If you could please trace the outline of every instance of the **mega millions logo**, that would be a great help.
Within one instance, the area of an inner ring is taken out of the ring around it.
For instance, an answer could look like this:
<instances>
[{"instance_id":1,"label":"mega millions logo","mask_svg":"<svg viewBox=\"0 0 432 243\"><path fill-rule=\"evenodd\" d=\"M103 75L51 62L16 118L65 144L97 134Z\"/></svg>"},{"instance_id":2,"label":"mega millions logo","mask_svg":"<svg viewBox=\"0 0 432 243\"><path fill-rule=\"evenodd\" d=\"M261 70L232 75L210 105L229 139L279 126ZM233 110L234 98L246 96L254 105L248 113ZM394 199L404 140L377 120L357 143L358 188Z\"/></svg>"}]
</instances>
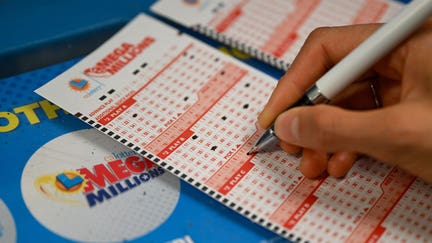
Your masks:
<instances>
[{"instance_id":1,"label":"mega millions logo","mask_svg":"<svg viewBox=\"0 0 432 243\"><path fill-rule=\"evenodd\" d=\"M124 68L127 64L133 60L156 40L152 37L145 37L140 41L136 44L133 44L125 42L122 43L111 52L105 56L98 62L93 66L88 68L83 71L84 74L91 77L107 77L111 76L115 74Z\"/></svg>"},{"instance_id":2,"label":"mega millions logo","mask_svg":"<svg viewBox=\"0 0 432 243\"><path fill-rule=\"evenodd\" d=\"M86 204L87 206L92 207L125 193L164 174L165 171L147 159L141 157L133 151L122 151L118 153L113 152L109 155L105 156L105 162L93 166L89 168L85 167L53 174L43 175L39 177L35 180L35 188L43 195L49 199L71 204L80 205ZM85 197L85 202L82 201Z\"/></svg>"},{"instance_id":3,"label":"mega millions logo","mask_svg":"<svg viewBox=\"0 0 432 243\"><path fill-rule=\"evenodd\" d=\"M175 208L179 197L180 183L178 179L150 161L140 156L133 151L126 150L124 146L99 132L94 129L86 129L61 136L49 142L40 148L29 160L22 174L21 187L24 200L32 215L45 227L62 236L73 240L97 242L115 242L133 239L146 234L156 228L165 221Z\"/></svg>"},{"instance_id":4,"label":"mega millions logo","mask_svg":"<svg viewBox=\"0 0 432 243\"><path fill-rule=\"evenodd\" d=\"M57 174L47 175L43 175L36 179L34 183L37 190L48 198L50 199L73 204L82 204L80 198L70 198L69 195L73 195L78 193L82 191L84 187L84 181L81 175L75 171L66 171L55 175Z\"/></svg>"},{"instance_id":5,"label":"mega millions logo","mask_svg":"<svg viewBox=\"0 0 432 243\"><path fill-rule=\"evenodd\" d=\"M74 78L76 79L71 79L68 84L70 89L80 92L88 90L90 87L89 82L87 80L78 78Z\"/></svg>"}]
</instances>

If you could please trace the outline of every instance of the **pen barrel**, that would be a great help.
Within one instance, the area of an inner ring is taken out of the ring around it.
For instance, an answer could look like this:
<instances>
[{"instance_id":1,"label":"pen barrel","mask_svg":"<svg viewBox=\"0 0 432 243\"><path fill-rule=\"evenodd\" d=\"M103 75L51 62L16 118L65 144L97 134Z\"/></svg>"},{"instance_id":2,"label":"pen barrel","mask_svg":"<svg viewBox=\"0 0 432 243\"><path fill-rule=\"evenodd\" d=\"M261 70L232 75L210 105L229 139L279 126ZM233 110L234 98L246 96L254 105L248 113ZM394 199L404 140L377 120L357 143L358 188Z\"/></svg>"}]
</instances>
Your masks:
<instances>
[{"instance_id":1,"label":"pen barrel","mask_svg":"<svg viewBox=\"0 0 432 243\"><path fill-rule=\"evenodd\" d=\"M381 58L390 52L394 48L411 34L422 24L424 20L432 14L432 0L414 0L403 8L400 12L387 23L381 27L343 59L317 81L316 85L320 91L326 98L331 99L357 78L364 73Z\"/></svg>"}]
</instances>

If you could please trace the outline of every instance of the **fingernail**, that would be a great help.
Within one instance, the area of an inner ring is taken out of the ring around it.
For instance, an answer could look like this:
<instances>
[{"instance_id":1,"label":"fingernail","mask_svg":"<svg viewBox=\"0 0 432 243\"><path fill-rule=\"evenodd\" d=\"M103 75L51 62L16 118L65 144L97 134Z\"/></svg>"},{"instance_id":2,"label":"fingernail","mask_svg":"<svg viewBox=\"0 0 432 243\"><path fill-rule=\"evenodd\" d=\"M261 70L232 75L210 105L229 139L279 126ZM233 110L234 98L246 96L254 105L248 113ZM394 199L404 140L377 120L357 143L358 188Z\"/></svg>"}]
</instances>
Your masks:
<instances>
[{"instance_id":1,"label":"fingernail","mask_svg":"<svg viewBox=\"0 0 432 243\"><path fill-rule=\"evenodd\" d=\"M296 144L299 142L299 121L298 116L285 113L282 113L277 119L275 123L275 130L276 134L279 138L280 139L286 142Z\"/></svg>"},{"instance_id":2,"label":"fingernail","mask_svg":"<svg viewBox=\"0 0 432 243\"><path fill-rule=\"evenodd\" d=\"M270 123L272 122L270 121L269 120L266 110L264 110L259 114L258 119L258 124L262 129L266 129L268 128Z\"/></svg>"}]
</instances>

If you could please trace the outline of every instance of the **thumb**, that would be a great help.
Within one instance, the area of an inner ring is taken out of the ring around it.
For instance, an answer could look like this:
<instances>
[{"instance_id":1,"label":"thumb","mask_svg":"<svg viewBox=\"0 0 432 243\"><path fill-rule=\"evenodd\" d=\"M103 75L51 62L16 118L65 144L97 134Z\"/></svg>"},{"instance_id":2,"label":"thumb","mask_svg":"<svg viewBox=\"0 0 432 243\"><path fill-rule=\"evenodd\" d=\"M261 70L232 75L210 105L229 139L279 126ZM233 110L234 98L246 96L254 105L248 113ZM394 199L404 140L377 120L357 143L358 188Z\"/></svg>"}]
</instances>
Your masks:
<instances>
[{"instance_id":1,"label":"thumb","mask_svg":"<svg viewBox=\"0 0 432 243\"><path fill-rule=\"evenodd\" d=\"M312 149L330 152L348 151L364 153L369 155L376 156L380 149L387 147L392 143L393 136L389 130L389 126L393 116L391 110L387 109L372 110L366 111L357 111L345 110L338 107L326 105L318 105L316 106L298 107L289 110L279 115L275 122L275 132L277 137L284 142Z\"/></svg>"}]
</instances>

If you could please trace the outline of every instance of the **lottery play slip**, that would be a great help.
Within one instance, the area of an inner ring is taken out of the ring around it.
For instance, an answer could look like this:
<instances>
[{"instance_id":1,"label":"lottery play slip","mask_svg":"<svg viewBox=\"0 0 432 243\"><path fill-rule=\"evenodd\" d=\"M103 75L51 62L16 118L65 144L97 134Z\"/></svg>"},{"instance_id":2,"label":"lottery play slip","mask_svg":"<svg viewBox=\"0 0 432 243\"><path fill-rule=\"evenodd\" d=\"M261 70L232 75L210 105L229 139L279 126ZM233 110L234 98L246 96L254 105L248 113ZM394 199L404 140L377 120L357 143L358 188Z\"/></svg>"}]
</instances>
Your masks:
<instances>
[{"instance_id":1,"label":"lottery play slip","mask_svg":"<svg viewBox=\"0 0 432 243\"><path fill-rule=\"evenodd\" d=\"M358 0L354 1L338 0L272 0L268 1L254 0L208 0L196 1L174 0L160 0L152 6L152 11L167 18L227 44L235 47L272 65L285 70L292 61L309 33L314 29L320 26L329 26L368 23L384 21L397 13L403 5L393 0Z\"/></svg>"},{"instance_id":2,"label":"lottery play slip","mask_svg":"<svg viewBox=\"0 0 432 243\"><path fill-rule=\"evenodd\" d=\"M276 84L276 80L253 69L178 31L142 14L138 16L98 49L61 75L40 88L36 92L98 130L177 176L238 213L290 240L305 242L327 242L342 241L346 242L383 241L400 242L429 241L432 236L432 186L385 163L365 158L358 161L344 179L326 178L312 180L304 178L297 168L300 157L287 155L276 145L267 151L253 155L246 154L263 131L256 126L256 119ZM86 182L93 187L99 187L113 179L110 172L110 177ZM108 190L92 199L105 201L112 196ZM113 171L118 178L122 179L122 170Z\"/></svg>"}]
</instances>

